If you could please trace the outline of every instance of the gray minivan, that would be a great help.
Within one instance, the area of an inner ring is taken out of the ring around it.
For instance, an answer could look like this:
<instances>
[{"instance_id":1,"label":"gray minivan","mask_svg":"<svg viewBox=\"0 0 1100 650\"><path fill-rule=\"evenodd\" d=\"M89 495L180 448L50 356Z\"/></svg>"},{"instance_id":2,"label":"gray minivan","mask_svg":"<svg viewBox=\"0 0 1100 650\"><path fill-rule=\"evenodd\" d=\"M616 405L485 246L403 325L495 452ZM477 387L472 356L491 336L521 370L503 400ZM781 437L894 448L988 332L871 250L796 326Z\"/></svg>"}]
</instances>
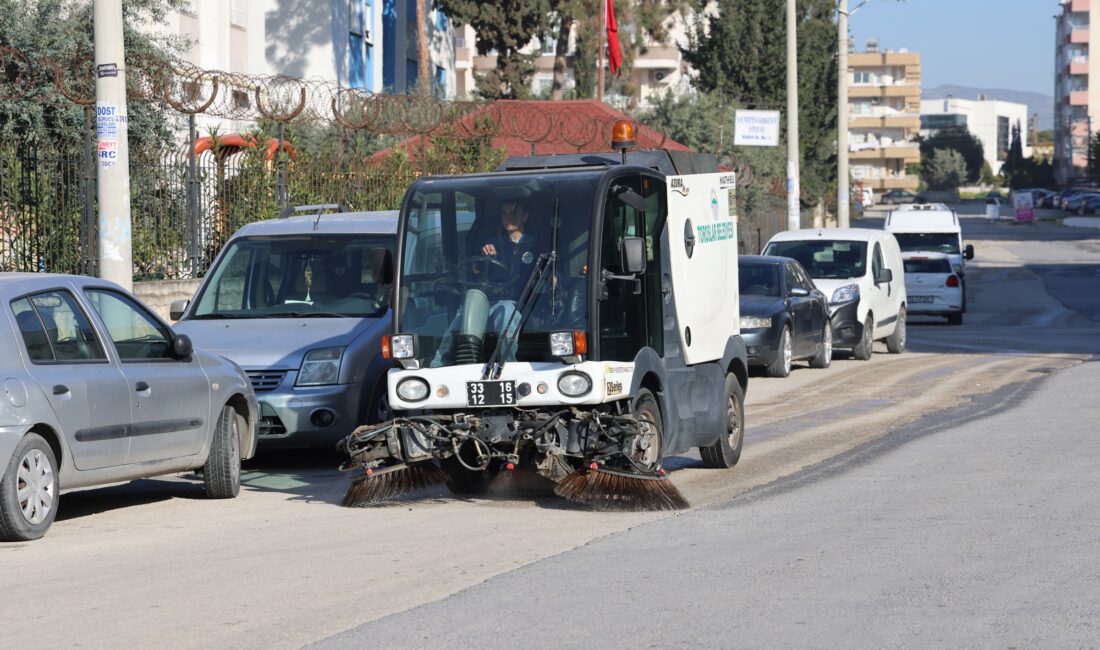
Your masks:
<instances>
[{"instance_id":1,"label":"gray minivan","mask_svg":"<svg viewBox=\"0 0 1100 650\"><path fill-rule=\"evenodd\" d=\"M302 206L298 211L313 210L314 214L273 219L247 225L230 237L191 302L177 301L171 309L176 331L188 335L197 346L222 355L239 364L249 375L260 406L259 448L332 446L359 425L389 419L385 373L391 363L382 358L382 337L389 333L392 318L390 310L397 211L323 213L328 206Z\"/></svg>"}]
</instances>

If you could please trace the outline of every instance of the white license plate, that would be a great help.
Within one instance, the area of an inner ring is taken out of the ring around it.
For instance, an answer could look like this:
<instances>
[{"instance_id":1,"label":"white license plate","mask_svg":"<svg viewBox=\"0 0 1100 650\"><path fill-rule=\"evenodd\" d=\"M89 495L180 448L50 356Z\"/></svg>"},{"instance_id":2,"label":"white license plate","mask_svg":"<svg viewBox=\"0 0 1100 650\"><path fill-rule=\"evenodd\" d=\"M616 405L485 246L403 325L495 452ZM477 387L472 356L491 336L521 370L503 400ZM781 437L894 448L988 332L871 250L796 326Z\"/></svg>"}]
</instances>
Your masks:
<instances>
[{"instance_id":1,"label":"white license plate","mask_svg":"<svg viewBox=\"0 0 1100 650\"><path fill-rule=\"evenodd\" d=\"M909 301L912 303L934 303L934 296L909 296Z\"/></svg>"},{"instance_id":2,"label":"white license plate","mask_svg":"<svg viewBox=\"0 0 1100 650\"><path fill-rule=\"evenodd\" d=\"M515 387L515 381L475 381L466 383L468 406L511 406L516 404Z\"/></svg>"}]
</instances>

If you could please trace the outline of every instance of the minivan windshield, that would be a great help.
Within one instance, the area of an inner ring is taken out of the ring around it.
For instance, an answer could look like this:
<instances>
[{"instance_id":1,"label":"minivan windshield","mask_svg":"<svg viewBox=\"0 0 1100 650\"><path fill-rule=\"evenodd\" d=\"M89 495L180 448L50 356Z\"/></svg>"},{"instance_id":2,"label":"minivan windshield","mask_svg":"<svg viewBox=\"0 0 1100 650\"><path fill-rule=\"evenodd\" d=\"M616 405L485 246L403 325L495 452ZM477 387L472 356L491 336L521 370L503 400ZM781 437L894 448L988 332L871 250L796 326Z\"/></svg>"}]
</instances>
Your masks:
<instances>
[{"instance_id":1,"label":"minivan windshield","mask_svg":"<svg viewBox=\"0 0 1100 650\"><path fill-rule=\"evenodd\" d=\"M762 255L787 257L795 259L801 264L812 279L842 279L862 277L866 273L867 243L862 241L814 239L802 241L779 241L769 243Z\"/></svg>"},{"instance_id":2,"label":"minivan windshield","mask_svg":"<svg viewBox=\"0 0 1100 650\"><path fill-rule=\"evenodd\" d=\"M955 233L898 233L893 233L899 244L900 248L903 252L938 252L953 255L960 254L959 241L959 235Z\"/></svg>"},{"instance_id":3,"label":"minivan windshield","mask_svg":"<svg viewBox=\"0 0 1100 650\"><path fill-rule=\"evenodd\" d=\"M392 275L393 238L368 235L295 235L266 237L245 237L232 240L225 253L208 275L190 319L229 318L380 317L389 309Z\"/></svg>"}]
</instances>

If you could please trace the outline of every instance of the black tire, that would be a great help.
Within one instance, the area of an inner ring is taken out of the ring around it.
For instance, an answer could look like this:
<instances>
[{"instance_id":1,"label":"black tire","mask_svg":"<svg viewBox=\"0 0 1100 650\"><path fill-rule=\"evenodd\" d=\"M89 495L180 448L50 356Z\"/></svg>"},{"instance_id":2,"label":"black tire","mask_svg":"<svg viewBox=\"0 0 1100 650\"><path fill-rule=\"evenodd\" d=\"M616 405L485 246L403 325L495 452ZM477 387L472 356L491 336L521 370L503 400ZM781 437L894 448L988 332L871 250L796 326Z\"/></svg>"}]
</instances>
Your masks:
<instances>
[{"instance_id":1,"label":"black tire","mask_svg":"<svg viewBox=\"0 0 1100 650\"><path fill-rule=\"evenodd\" d=\"M958 325L962 325L963 321L963 316L960 312L959 314L951 314L946 317L948 324L957 326Z\"/></svg>"},{"instance_id":2,"label":"black tire","mask_svg":"<svg viewBox=\"0 0 1100 650\"><path fill-rule=\"evenodd\" d=\"M19 442L0 480L0 541L27 541L41 538L48 530L55 519L59 501L60 486L56 458L48 443L38 434L28 433ZM19 492L21 483L25 498L21 500Z\"/></svg>"},{"instance_id":3,"label":"black tire","mask_svg":"<svg viewBox=\"0 0 1100 650\"><path fill-rule=\"evenodd\" d=\"M388 389L385 377L378 382L370 399L366 414L367 424L377 424L392 419L393 413L389 406L388 397Z\"/></svg>"},{"instance_id":4,"label":"black tire","mask_svg":"<svg viewBox=\"0 0 1100 650\"><path fill-rule=\"evenodd\" d=\"M869 313L864 324L860 342L852 349L852 354L854 359L863 361L870 360L872 355L873 345L872 330L873 332L873 316Z\"/></svg>"},{"instance_id":5,"label":"black tire","mask_svg":"<svg viewBox=\"0 0 1100 650\"><path fill-rule=\"evenodd\" d=\"M903 306L899 311L894 332L886 340L887 349L890 354L899 354L905 351L907 343L907 328L906 319L907 313Z\"/></svg>"},{"instance_id":6,"label":"black tire","mask_svg":"<svg viewBox=\"0 0 1100 650\"><path fill-rule=\"evenodd\" d=\"M817 354L810 361L810 367L816 369L824 369L829 367L831 363L832 353L832 344L833 336L831 323L826 321L823 333L821 346Z\"/></svg>"},{"instance_id":7,"label":"black tire","mask_svg":"<svg viewBox=\"0 0 1100 650\"><path fill-rule=\"evenodd\" d=\"M207 497L213 499L223 499L234 498L239 495L241 472L240 441L240 428L247 425L242 423L243 418L229 405L223 407L219 416L211 444L210 453L203 467L204 490Z\"/></svg>"},{"instance_id":8,"label":"black tire","mask_svg":"<svg viewBox=\"0 0 1100 650\"><path fill-rule=\"evenodd\" d=\"M792 342L790 327L785 325L781 333L779 341L777 355L774 361L766 367L766 373L769 377L784 378L789 376L793 357Z\"/></svg>"},{"instance_id":9,"label":"black tire","mask_svg":"<svg viewBox=\"0 0 1100 650\"><path fill-rule=\"evenodd\" d=\"M649 423L656 431L656 444L651 446L644 457L635 459L636 464L654 468L660 465L663 457L663 421L659 404L655 396L650 390L643 388L639 390L633 408L634 413Z\"/></svg>"},{"instance_id":10,"label":"black tire","mask_svg":"<svg viewBox=\"0 0 1100 650\"><path fill-rule=\"evenodd\" d=\"M721 469L730 468L736 465L740 458L743 446L745 422L744 417L744 390L734 373L728 373L725 380L725 389L727 401L726 429L716 442L711 445L699 448L704 467Z\"/></svg>"}]
</instances>

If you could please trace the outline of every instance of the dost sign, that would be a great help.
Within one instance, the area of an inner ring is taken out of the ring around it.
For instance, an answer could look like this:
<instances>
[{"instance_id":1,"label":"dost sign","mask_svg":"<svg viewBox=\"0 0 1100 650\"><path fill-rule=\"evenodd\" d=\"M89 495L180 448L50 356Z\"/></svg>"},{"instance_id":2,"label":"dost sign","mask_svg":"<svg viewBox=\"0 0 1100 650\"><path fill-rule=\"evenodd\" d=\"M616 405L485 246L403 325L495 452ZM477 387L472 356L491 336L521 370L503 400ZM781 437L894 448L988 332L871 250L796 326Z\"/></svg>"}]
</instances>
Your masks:
<instances>
[{"instance_id":1,"label":"dost sign","mask_svg":"<svg viewBox=\"0 0 1100 650\"><path fill-rule=\"evenodd\" d=\"M737 110L735 114L735 134L734 145L751 146L778 146L780 115L779 111Z\"/></svg>"}]
</instances>

